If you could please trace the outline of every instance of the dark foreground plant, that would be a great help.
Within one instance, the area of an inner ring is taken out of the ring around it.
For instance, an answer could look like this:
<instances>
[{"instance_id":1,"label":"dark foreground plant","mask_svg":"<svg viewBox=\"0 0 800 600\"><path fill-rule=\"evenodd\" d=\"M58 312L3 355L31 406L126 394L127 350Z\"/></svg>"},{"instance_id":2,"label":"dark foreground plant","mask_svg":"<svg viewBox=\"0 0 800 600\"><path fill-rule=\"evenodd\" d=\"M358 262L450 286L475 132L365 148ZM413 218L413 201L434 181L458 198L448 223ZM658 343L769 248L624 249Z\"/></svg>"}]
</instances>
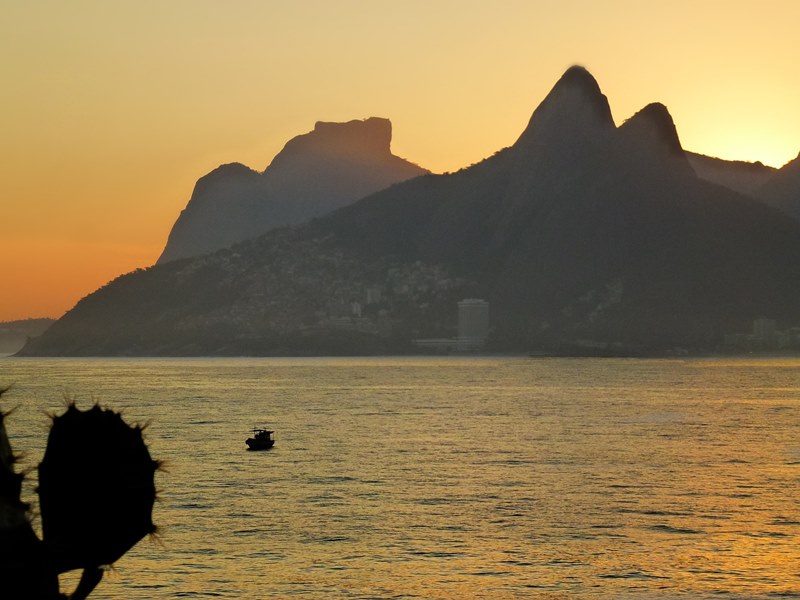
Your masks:
<instances>
[{"instance_id":1,"label":"dark foreground plant","mask_svg":"<svg viewBox=\"0 0 800 600\"><path fill-rule=\"evenodd\" d=\"M43 539L37 537L30 523L29 506L21 501L20 492L24 476L14 471L15 460L5 429L5 414L0 411L0 598L7 600L84 600L102 579L103 566L112 564L141 539L156 530L151 518L155 497L154 474L160 464L151 458L142 436L142 427L127 425L118 413L95 406L82 412L72 403L63 415L54 417L44 457L39 466L39 499ZM59 573L82 568L82 576L76 589L69 597L60 593L58 579Z\"/></svg>"}]
</instances>

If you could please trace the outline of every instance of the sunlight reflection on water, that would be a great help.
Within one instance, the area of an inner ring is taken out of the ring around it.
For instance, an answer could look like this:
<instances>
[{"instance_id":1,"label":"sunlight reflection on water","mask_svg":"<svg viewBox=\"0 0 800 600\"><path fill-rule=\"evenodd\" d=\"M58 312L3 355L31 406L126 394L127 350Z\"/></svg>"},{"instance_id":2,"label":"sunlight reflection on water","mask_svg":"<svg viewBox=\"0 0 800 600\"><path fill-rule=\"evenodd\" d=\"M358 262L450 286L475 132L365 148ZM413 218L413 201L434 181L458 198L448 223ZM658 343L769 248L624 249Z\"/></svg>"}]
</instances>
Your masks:
<instances>
[{"instance_id":1,"label":"sunlight reflection on water","mask_svg":"<svg viewBox=\"0 0 800 600\"><path fill-rule=\"evenodd\" d=\"M0 384L15 383L4 407L19 406L7 424L14 447L24 453L23 467L34 468L44 452L48 413L62 409L64 393L86 406L94 400L123 411L128 420L151 423L146 433L154 457L165 460L167 471L158 475L160 544L144 541L120 561L91 598L271 597L358 598L686 597L800 595L798 477L800 473L800 361L402 358L392 359L8 359L0 360ZM255 424L276 429L276 447L269 452L245 452L244 439Z\"/></svg>"}]
</instances>

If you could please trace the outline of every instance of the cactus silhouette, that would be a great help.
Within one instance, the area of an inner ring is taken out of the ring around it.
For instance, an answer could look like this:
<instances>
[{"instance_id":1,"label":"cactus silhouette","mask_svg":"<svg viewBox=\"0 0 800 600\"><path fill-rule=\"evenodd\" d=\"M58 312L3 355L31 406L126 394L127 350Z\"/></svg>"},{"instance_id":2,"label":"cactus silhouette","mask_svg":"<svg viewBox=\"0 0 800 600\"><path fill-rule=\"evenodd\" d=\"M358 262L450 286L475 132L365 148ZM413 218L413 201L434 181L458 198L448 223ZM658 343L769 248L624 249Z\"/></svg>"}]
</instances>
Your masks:
<instances>
[{"instance_id":1,"label":"cactus silhouette","mask_svg":"<svg viewBox=\"0 0 800 600\"><path fill-rule=\"evenodd\" d=\"M63 415L54 417L44 457L39 467L39 501L43 539L37 537L30 523L29 508L20 498L23 475L15 473L15 459L5 429L5 413L0 412L0 597L6 600L84 600L102 579L102 566L112 564L141 539L156 530L151 518L155 497L154 474L160 464L152 459L142 437L142 428L128 426L118 413L95 406L84 412L71 403ZM76 568L84 570L78 586L70 596L61 595L57 575Z\"/></svg>"}]
</instances>

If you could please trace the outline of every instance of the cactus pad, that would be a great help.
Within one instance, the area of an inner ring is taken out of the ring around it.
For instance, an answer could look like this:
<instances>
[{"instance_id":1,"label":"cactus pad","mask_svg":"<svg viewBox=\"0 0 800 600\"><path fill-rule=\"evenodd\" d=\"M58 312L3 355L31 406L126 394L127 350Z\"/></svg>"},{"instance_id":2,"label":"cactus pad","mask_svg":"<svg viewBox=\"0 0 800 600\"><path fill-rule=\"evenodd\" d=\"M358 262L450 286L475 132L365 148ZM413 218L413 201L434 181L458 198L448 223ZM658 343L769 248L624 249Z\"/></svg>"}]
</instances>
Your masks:
<instances>
[{"instance_id":1,"label":"cactus pad","mask_svg":"<svg viewBox=\"0 0 800 600\"><path fill-rule=\"evenodd\" d=\"M127 426L118 413L95 406L83 412L72 403L63 415L54 417L45 455L39 467L39 493L43 541L51 554L58 571L112 564L141 539L155 530L152 520L152 510L155 498L154 474L159 464L151 458L142 436L142 428Z\"/></svg>"}]
</instances>

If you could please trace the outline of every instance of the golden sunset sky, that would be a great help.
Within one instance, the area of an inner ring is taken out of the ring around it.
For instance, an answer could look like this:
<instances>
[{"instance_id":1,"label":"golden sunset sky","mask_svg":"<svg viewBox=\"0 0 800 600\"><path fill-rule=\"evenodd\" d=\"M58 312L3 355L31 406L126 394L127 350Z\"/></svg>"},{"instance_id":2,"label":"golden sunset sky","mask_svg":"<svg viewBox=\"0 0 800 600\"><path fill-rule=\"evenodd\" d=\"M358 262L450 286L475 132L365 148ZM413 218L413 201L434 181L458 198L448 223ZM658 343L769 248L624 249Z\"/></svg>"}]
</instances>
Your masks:
<instances>
[{"instance_id":1,"label":"golden sunset sky","mask_svg":"<svg viewBox=\"0 0 800 600\"><path fill-rule=\"evenodd\" d=\"M540 101L570 64L584 64L598 79L618 124L651 101L664 102L672 114L685 148L707 154L780 166L800 152L800 1L676 0L656 3L639 0L354 1L176 0L16 1L4 2L0 22L1 124L0 169L0 321L63 314L81 298L118 275L155 262L197 179L222 163L239 162L262 171L289 138L312 129L316 120L341 121L378 115L392 119L394 153L437 172L458 170L514 142Z\"/></svg>"}]
</instances>

